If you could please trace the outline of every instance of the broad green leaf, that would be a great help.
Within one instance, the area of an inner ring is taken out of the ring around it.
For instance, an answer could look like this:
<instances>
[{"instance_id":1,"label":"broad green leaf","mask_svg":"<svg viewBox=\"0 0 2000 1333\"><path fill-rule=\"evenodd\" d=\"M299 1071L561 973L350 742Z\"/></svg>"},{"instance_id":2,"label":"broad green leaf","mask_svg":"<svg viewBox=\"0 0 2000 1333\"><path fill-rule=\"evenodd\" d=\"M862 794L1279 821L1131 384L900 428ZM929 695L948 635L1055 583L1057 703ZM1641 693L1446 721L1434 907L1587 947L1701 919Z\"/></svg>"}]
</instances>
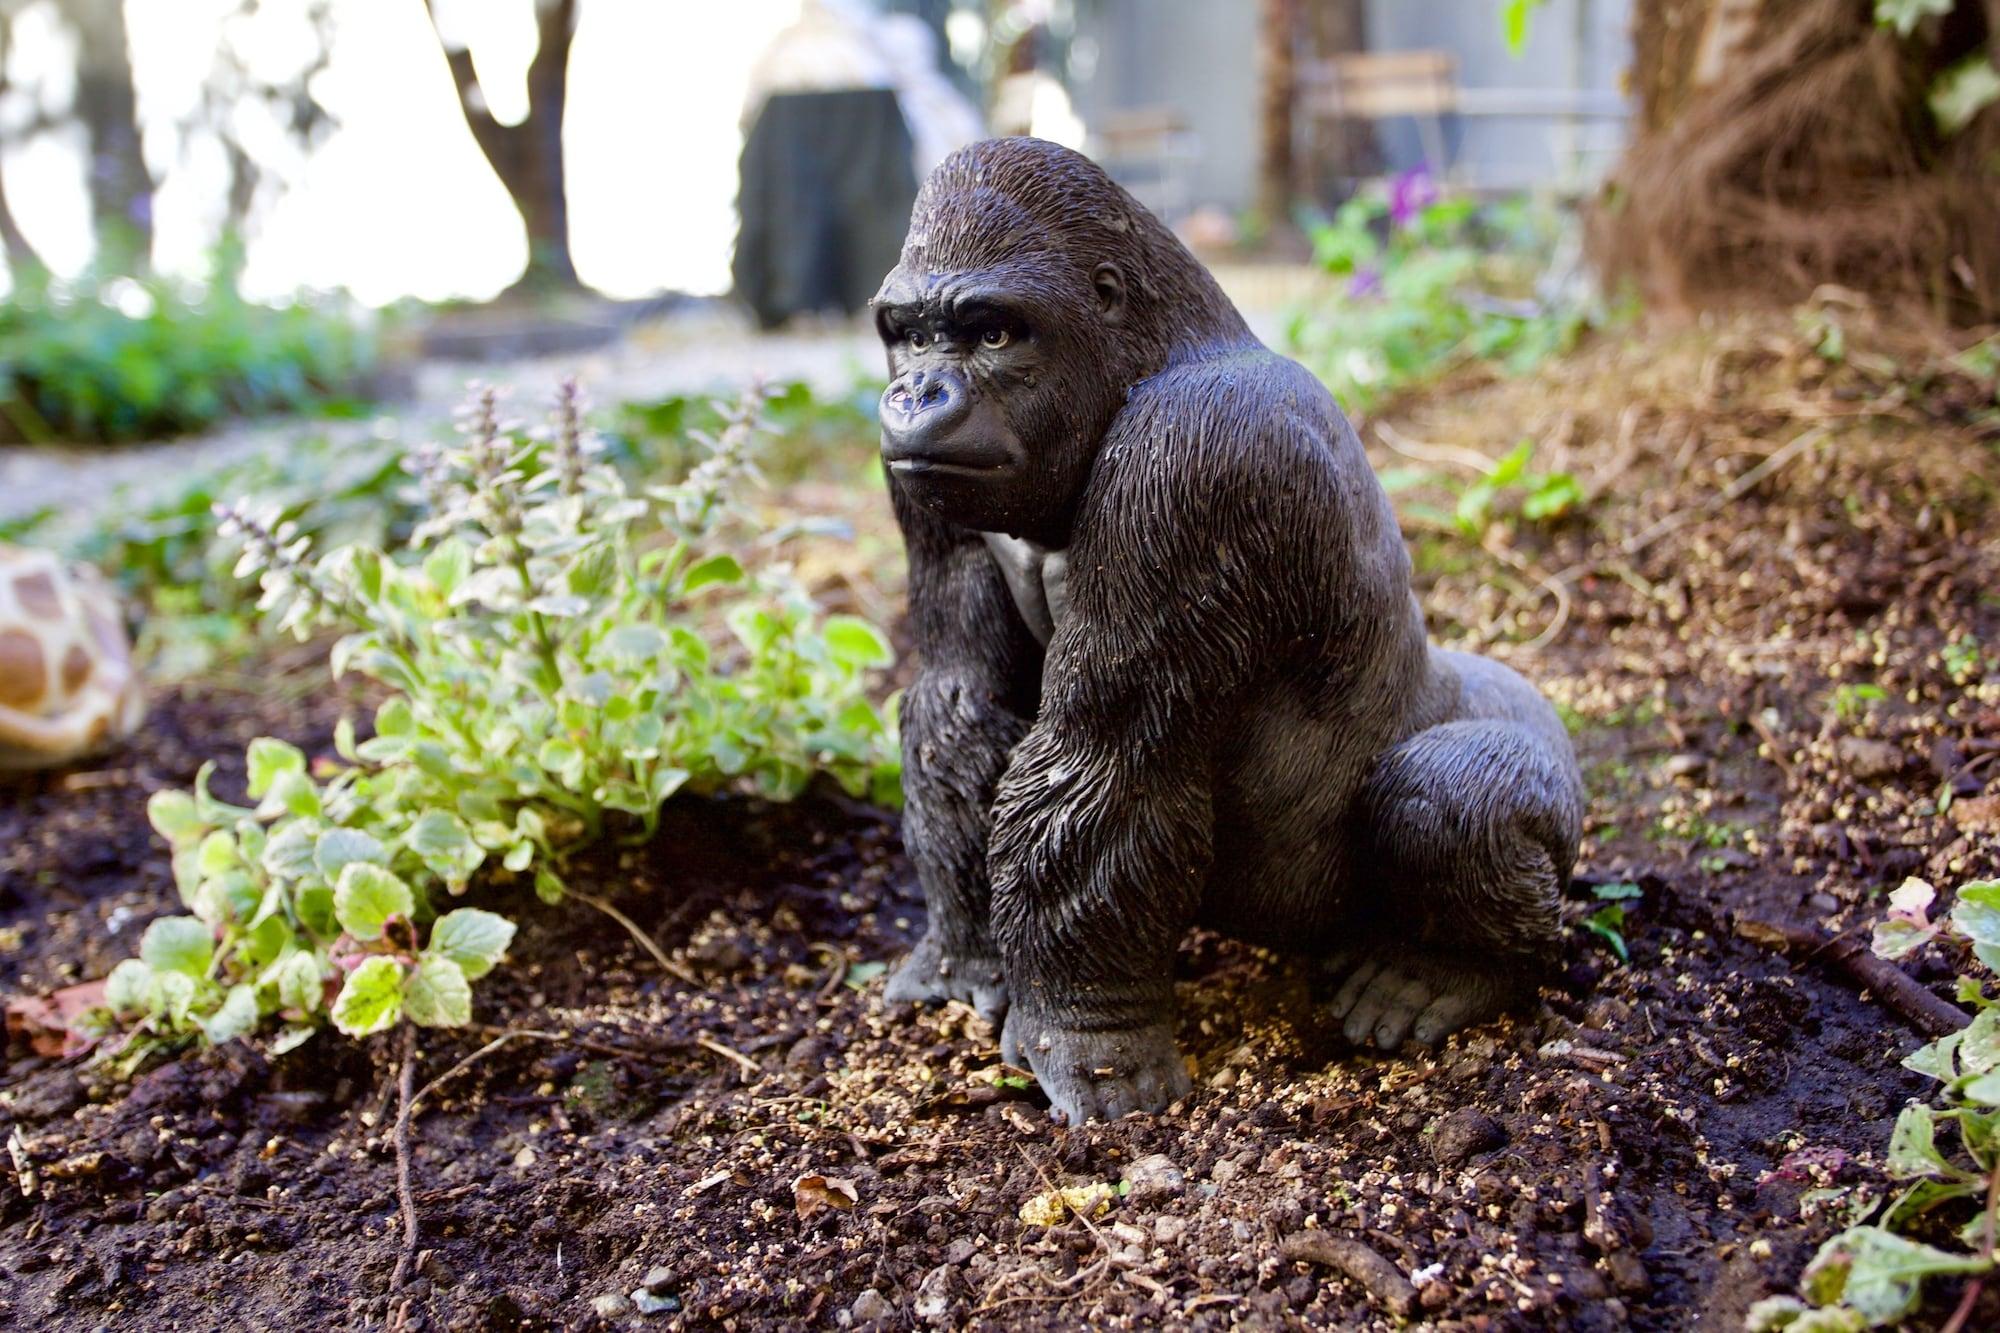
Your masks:
<instances>
[{"instance_id":1,"label":"broad green leaf","mask_svg":"<svg viewBox=\"0 0 2000 1333\"><path fill-rule=\"evenodd\" d=\"M271 789L272 783L283 773L303 774L306 769L305 755L296 747L274 738L263 737L252 741L248 751L248 794L254 799L262 799Z\"/></svg>"},{"instance_id":2,"label":"broad green leaf","mask_svg":"<svg viewBox=\"0 0 2000 1333\"><path fill-rule=\"evenodd\" d=\"M155 1014L162 1015L176 1025L185 1023L193 1007L198 991L197 979L183 972L153 970L148 975L149 992L145 1008Z\"/></svg>"},{"instance_id":3,"label":"broad green leaf","mask_svg":"<svg viewBox=\"0 0 2000 1333\"><path fill-rule=\"evenodd\" d=\"M1949 1082L1957 1078L1956 1053L1965 1035L1961 1030L1917 1049L1901 1062L1904 1067L1944 1082Z\"/></svg>"},{"instance_id":4,"label":"broad green leaf","mask_svg":"<svg viewBox=\"0 0 2000 1333\"><path fill-rule=\"evenodd\" d=\"M323 812L319 790L304 772L284 772L276 777L266 798L266 806L274 806L301 818L317 819Z\"/></svg>"},{"instance_id":5,"label":"broad green leaf","mask_svg":"<svg viewBox=\"0 0 2000 1333\"><path fill-rule=\"evenodd\" d=\"M194 917L176 916L158 919L148 927L141 940L140 958L154 973L178 973L197 979L205 976L212 960L214 949L214 934L209 926Z\"/></svg>"},{"instance_id":6,"label":"broad green leaf","mask_svg":"<svg viewBox=\"0 0 2000 1333\"><path fill-rule=\"evenodd\" d=\"M183 791L163 790L153 794L147 805L149 821L156 832L170 843L177 845L198 837L206 832L206 826L198 815L193 797Z\"/></svg>"},{"instance_id":7,"label":"broad green leaf","mask_svg":"<svg viewBox=\"0 0 2000 1333\"><path fill-rule=\"evenodd\" d=\"M2000 1069L1971 1079L1957 1088L1957 1094L1964 1100L1988 1107L2000 1107Z\"/></svg>"},{"instance_id":8,"label":"broad green leaf","mask_svg":"<svg viewBox=\"0 0 2000 1333\"><path fill-rule=\"evenodd\" d=\"M565 894L565 886L560 876L545 866L539 866L536 871L535 890L539 899L547 904L554 905L561 902Z\"/></svg>"},{"instance_id":9,"label":"broad green leaf","mask_svg":"<svg viewBox=\"0 0 2000 1333\"><path fill-rule=\"evenodd\" d=\"M1965 129L1988 107L2000 101L2000 73L1991 57L1982 52L1966 59L1941 75L1933 84L1928 96L1928 104L1941 129L1948 135L1954 135Z\"/></svg>"},{"instance_id":10,"label":"broad green leaf","mask_svg":"<svg viewBox=\"0 0 2000 1333\"><path fill-rule=\"evenodd\" d=\"M492 912L462 907L442 915L433 925L427 952L448 958L458 965L467 979L477 979L491 970L503 956L516 932L515 924Z\"/></svg>"},{"instance_id":11,"label":"broad green leaf","mask_svg":"<svg viewBox=\"0 0 2000 1333\"><path fill-rule=\"evenodd\" d=\"M227 874L239 868L242 863L236 838L226 831L217 830L205 836L199 845L197 864L202 875L212 877Z\"/></svg>"},{"instance_id":12,"label":"broad green leaf","mask_svg":"<svg viewBox=\"0 0 2000 1333\"><path fill-rule=\"evenodd\" d=\"M299 1047L316 1035L318 1029L310 1026L290 1026L283 1029L278 1036L272 1039L269 1049L271 1056L283 1055Z\"/></svg>"},{"instance_id":13,"label":"broad green leaf","mask_svg":"<svg viewBox=\"0 0 2000 1333\"><path fill-rule=\"evenodd\" d=\"M1969 1074L1981 1074L2000 1066L2000 1010L1984 1010L1962 1031L1962 1040L1957 1049L1958 1062L1961 1072Z\"/></svg>"},{"instance_id":14,"label":"broad green leaf","mask_svg":"<svg viewBox=\"0 0 2000 1333\"><path fill-rule=\"evenodd\" d=\"M357 940L370 941L380 938L386 921L392 916L410 917L414 910L413 894L407 884L385 868L362 862L349 863L341 872L334 893L334 911L341 926Z\"/></svg>"},{"instance_id":15,"label":"broad green leaf","mask_svg":"<svg viewBox=\"0 0 2000 1333\"><path fill-rule=\"evenodd\" d=\"M455 888L464 884L484 860L485 853L473 840L465 825L452 812L433 808L420 816L407 833L406 844L422 859L430 870Z\"/></svg>"},{"instance_id":16,"label":"broad green leaf","mask_svg":"<svg viewBox=\"0 0 2000 1333\"><path fill-rule=\"evenodd\" d=\"M1890 1324L1913 1313L1921 1296L1920 1285L1924 1278L1985 1271L1991 1264L1981 1256L1953 1254L1874 1226L1855 1227L1827 1241L1807 1268L1800 1288L1817 1305L1847 1304L1872 1325Z\"/></svg>"},{"instance_id":17,"label":"broad green leaf","mask_svg":"<svg viewBox=\"0 0 2000 1333\"><path fill-rule=\"evenodd\" d=\"M294 819L273 830L258 863L267 874L288 881L297 880L313 873L315 869L315 848L319 839L312 824Z\"/></svg>"},{"instance_id":18,"label":"broad green leaf","mask_svg":"<svg viewBox=\"0 0 2000 1333\"><path fill-rule=\"evenodd\" d=\"M324 968L316 954L307 950L299 950L285 957L276 967L275 987L280 1008L309 1014L317 1011L324 1000Z\"/></svg>"},{"instance_id":19,"label":"broad green leaf","mask_svg":"<svg viewBox=\"0 0 2000 1333\"><path fill-rule=\"evenodd\" d=\"M413 733L415 729L414 715L408 701L398 696L385 701L377 710L375 729L377 736L405 736Z\"/></svg>"},{"instance_id":20,"label":"broad green leaf","mask_svg":"<svg viewBox=\"0 0 2000 1333\"><path fill-rule=\"evenodd\" d=\"M828 618L825 624L824 637L828 647L836 660L858 667L880 667L890 665L895 657L888 642L874 626L854 616L836 615Z\"/></svg>"},{"instance_id":21,"label":"broad green leaf","mask_svg":"<svg viewBox=\"0 0 2000 1333\"><path fill-rule=\"evenodd\" d=\"M667 634L652 625L634 624L619 626L604 637L600 646L608 656L632 660L651 660L664 654L668 645Z\"/></svg>"},{"instance_id":22,"label":"broad green leaf","mask_svg":"<svg viewBox=\"0 0 2000 1333\"><path fill-rule=\"evenodd\" d=\"M104 997L106 1006L115 1013L123 1014L146 1009L152 972L149 966L139 959L131 958L118 962L106 979Z\"/></svg>"},{"instance_id":23,"label":"broad green leaf","mask_svg":"<svg viewBox=\"0 0 2000 1333\"><path fill-rule=\"evenodd\" d=\"M387 851L374 836L359 830L337 827L320 834L315 851L315 863L320 874L330 881L337 879L346 866L352 863L387 864Z\"/></svg>"},{"instance_id":24,"label":"broad green leaf","mask_svg":"<svg viewBox=\"0 0 2000 1333\"><path fill-rule=\"evenodd\" d=\"M471 552L464 543L455 538L448 538L439 543L424 561L424 573L438 593L448 600L470 571L471 565Z\"/></svg>"},{"instance_id":25,"label":"broad green leaf","mask_svg":"<svg viewBox=\"0 0 2000 1333\"><path fill-rule=\"evenodd\" d=\"M1934 1114L1928 1106L1913 1104L1904 1108L1895 1124L1887 1154L1887 1170L1892 1177L1899 1179L1948 1174L1952 1170L1936 1147Z\"/></svg>"},{"instance_id":26,"label":"broad green leaf","mask_svg":"<svg viewBox=\"0 0 2000 1333\"><path fill-rule=\"evenodd\" d=\"M401 1013L404 968L392 959L376 955L365 960L347 978L331 1009L331 1018L338 1030L350 1036L366 1036L386 1029L396 1022Z\"/></svg>"},{"instance_id":27,"label":"broad green leaf","mask_svg":"<svg viewBox=\"0 0 2000 1333\"><path fill-rule=\"evenodd\" d=\"M743 568L735 557L727 553L720 553L708 557L692 565L683 576L682 589L684 593L691 593L702 587L715 584L740 582L744 576Z\"/></svg>"},{"instance_id":28,"label":"broad green leaf","mask_svg":"<svg viewBox=\"0 0 2000 1333\"><path fill-rule=\"evenodd\" d=\"M1955 0L1874 0L1874 20L1878 26L1892 28L1899 37L1908 38L1926 16L1941 16L1950 12Z\"/></svg>"},{"instance_id":29,"label":"broad green leaf","mask_svg":"<svg viewBox=\"0 0 2000 1333\"><path fill-rule=\"evenodd\" d=\"M471 1021L471 990L465 974L457 963L449 958L426 954L419 963L405 993L404 1002L410 1018L419 1025L438 1027L461 1026Z\"/></svg>"},{"instance_id":30,"label":"broad green leaf","mask_svg":"<svg viewBox=\"0 0 2000 1333\"><path fill-rule=\"evenodd\" d=\"M1870 950L1878 957L1890 960L1903 958L1935 937L1938 929L1934 926L1919 926L1898 918L1887 918L1874 924Z\"/></svg>"},{"instance_id":31,"label":"broad green leaf","mask_svg":"<svg viewBox=\"0 0 2000 1333\"><path fill-rule=\"evenodd\" d=\"M245 1035L254 1029L261 1015L253 987L247 984L239 984L230 988L221 1006L201 1023L204 1034L212 1045L221 1045Z\"/></svg>"}]
</instances>

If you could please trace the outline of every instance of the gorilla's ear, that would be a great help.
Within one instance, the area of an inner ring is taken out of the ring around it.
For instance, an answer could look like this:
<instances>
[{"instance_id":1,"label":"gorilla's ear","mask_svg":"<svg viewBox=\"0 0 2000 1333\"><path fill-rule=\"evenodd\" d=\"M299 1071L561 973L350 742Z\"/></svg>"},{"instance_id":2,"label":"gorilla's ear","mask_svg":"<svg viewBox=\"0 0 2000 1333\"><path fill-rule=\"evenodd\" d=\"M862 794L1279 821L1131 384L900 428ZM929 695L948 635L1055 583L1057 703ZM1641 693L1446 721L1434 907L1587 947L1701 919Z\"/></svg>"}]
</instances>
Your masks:
<instances>
[{"instance_id":1,"label":"gorilla's ear","mask_svg":"<svg viewBox=\"0 0 2000 1333\"><path fill-rule=\"evenodd\" d=\"M1125 281L1117 266L1109 262L1102 262L1093 270L1092 279L1100 314L1106 323L1116 323L1122 315L1126 301Z\"/></svg>"}]
</instances>

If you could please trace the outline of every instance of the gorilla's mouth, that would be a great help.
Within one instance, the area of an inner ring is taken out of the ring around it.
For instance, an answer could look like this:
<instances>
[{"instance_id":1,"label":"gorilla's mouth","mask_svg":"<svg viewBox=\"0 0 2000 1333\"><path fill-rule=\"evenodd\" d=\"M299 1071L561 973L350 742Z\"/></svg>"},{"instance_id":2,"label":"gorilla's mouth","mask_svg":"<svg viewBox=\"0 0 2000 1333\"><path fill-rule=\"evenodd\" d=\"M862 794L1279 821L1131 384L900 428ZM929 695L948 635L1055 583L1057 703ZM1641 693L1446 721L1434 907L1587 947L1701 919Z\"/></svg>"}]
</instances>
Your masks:
<instances>
[{"instance_id":1,"label":"gorilla's mouth","mask_svg":"<svg viewBox=\"0 0 2000 1333\"><path fill-rule=\"evenodd\" d=\"M982 476L1005 470L1012 460L1000 460L989 462L948 461L924 456L910 456L889 460L888 467L898 475L920 477L930 475L943 475Z\"/></svg>"}]
</instances>

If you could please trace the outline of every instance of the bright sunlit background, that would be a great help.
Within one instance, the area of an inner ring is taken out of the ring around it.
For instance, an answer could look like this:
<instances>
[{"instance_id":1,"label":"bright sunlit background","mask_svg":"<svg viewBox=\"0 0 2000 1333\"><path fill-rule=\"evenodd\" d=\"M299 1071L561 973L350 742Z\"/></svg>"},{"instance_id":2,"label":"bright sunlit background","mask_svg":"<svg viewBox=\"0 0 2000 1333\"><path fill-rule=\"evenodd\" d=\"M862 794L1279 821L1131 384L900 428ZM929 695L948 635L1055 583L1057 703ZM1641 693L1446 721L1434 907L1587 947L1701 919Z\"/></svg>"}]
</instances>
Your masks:
<instances>
[{"instance_id":1,"label":"bright sunlit background","mask_svg":"<svg viewBox=\"0 0 2000 1333\"><path fill-rule=\"evenodd\" d=\"M492 297L517 277L527 254L523 226L463 122L442 52L418 0L374 0L334 7L331 57L310 86L333 122L325 142L304 154L273 123L253 140L287 185L252 206L245 293L268 297L306 288L346 288L367 303ZM771 37L799 14L799 0L733 0L721 5L650 0L592 0L575 36L564 131L574 262L583 281L615 297L666 290L716 294L728 288L742 106L752 63ZM160 0L126 7L147 160L161 182L154 199L155 263L165 273L201 274L221 216L226 163L214 141L182 141L176 128L198 98L224 23L241 8L230 0ZM54 272L71 276L89 263L94 249L80 132L40 134L0 149L10 200L20 225ZM468 42L499 118L517 121L526 111L525 72L535 44L531 0L458 0L439 16ZM7 79L21 98L49 106L68 103L75 75L72 51L52 0L41 0L17 17ZM276 78L314 58L314 36L301 10L262 5L237 38L254 72Z\"/></svg>"}]
</instances>

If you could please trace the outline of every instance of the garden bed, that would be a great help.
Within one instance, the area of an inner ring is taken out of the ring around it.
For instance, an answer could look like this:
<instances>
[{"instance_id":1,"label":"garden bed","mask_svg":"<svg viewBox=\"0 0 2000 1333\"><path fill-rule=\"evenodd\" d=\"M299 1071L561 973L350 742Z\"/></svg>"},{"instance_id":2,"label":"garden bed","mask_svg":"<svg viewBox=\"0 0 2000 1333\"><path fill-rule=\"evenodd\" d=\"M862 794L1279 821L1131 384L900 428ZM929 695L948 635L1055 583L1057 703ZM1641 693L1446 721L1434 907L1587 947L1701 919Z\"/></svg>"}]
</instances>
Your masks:
<instances>
[{"instance_id":1,"label":"garden bed","mask_svg":"<svg viewBox=\"0 0 2000 1333\"><path fill-rule=\"evenodd\" d=\"M1981 534L2000 468L1951 401L1863 414L1841 373L1804 374L1763 331L1592 352L1529 382L1466 387L1396 413L1401 439L1448 440L1495 457L1528 433L1545 467L1587 457L1616 476L1586 516L1504 546L1512 590L1471 542L1415 540L1434 627L1506 656L1548 687L1572 716L1594 803L1563 978L1539 1012L1466 1032L1435 1053L1387 1059L1346 1049L1316 1016L1314 968L1205 935L1180 954L1181 1038L1198 1090L1172 1115L1059 1129L968 1010L885 1012L879 974L919 934L923 914L891 815L841 799L674 801L654 842L573 865L571 886L607 898L665 946L675 977L600 912L519 901L512 962L481 983L474 1029L422 1032L415 1087L445 1076L412 1116L409 1158L419 1231L410 1283L388 1290L404 1241L393 1132L402 1038L352 1042L329 1031L279 1058L241 1042L145 1071L130 1085L14 1040L0 1084L16 1157L0 1188L0 1322L41 1327L765 1327L1392 1326L1400 1315L1465 1329L1734 1327L1752 1299L1791 1287L1814 1245L1844 1224L1846 1200L1809 1192L1875 1184L1895 1112L1928 1084L1896 1066L1919 1034L1828 963L1786 958L1742 935L1743 921L1865 934L1882 892L1914 873L1946 887L2000 870L1993 782L1935 811L1954 756L2000 736L2000 714L1954 674L1953 643L2000 644L2000 553ZM144 827L144 800L266 731L325 755L342 699L197 688L168 693L134 746L93 768L0 788L0 983L13 995L100 976L174 900L165 850ZM1019 1210L1053 1187L1131 1182L1098 1217L1032 1226ZM1630 964L1581 924L1607 882L1637 884L1621 929ZM1751 469L1809 428L1827 433L1719 504ZM1525 649L1561 602L1565 623L1547 648ZM1920 961L1912 975L1948 995L1947 969ZM1989 1292L1969 1327L2000 1322L2000 1294ZM1940 1320L1958 1291L1943 1283L1927 1309ZM243 774L223 763L217 791L234 797ZM1579 564L1558 598L1534 589ZM1669 540L1632 541L1677 513Z\"/></svg>"}]
</instances>

